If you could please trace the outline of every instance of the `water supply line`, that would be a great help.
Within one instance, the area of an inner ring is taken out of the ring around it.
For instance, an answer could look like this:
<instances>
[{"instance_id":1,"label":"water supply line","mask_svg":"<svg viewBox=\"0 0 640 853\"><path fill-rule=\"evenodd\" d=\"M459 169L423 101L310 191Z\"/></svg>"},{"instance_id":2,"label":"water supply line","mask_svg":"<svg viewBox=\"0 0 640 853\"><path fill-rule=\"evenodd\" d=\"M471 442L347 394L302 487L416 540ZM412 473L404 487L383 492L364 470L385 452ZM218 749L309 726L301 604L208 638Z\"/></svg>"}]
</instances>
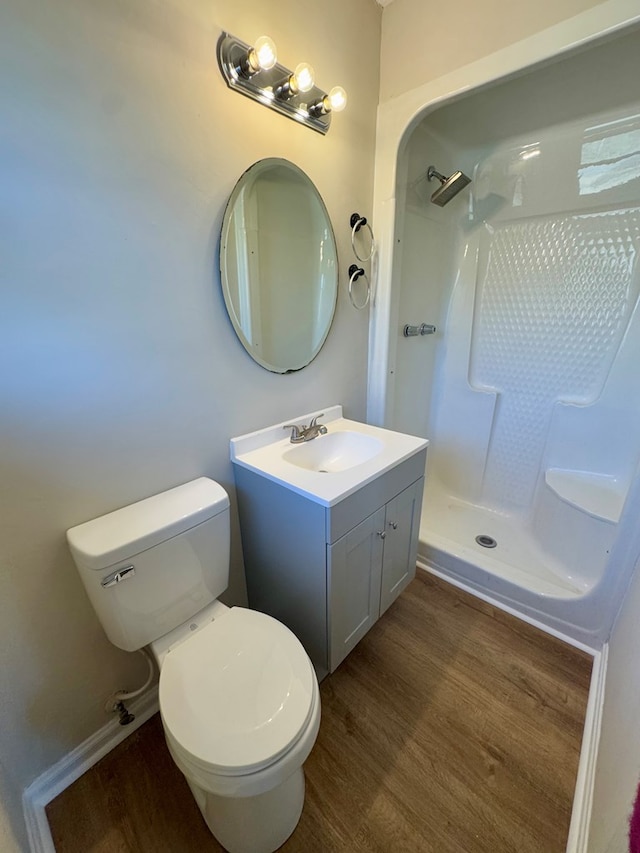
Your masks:
<instances>
[{"instance_id":1,"label":"water supply line","mask_svg":"<svg viewBox=\"0 0 640 853\"><path fill-rule=\"evenodd\" d=\"M107 701L106 706L106 711L118 713L120 725L127 725L135 720L135 716L129 712L123 701L136 698L146 691L151 684L154 676L154 666L152 657L146 649L142 648L137 651L145 658L149 669L148 676L142 687L133 691L119 691L111 695Z\"/></svg>"}]
</instances>

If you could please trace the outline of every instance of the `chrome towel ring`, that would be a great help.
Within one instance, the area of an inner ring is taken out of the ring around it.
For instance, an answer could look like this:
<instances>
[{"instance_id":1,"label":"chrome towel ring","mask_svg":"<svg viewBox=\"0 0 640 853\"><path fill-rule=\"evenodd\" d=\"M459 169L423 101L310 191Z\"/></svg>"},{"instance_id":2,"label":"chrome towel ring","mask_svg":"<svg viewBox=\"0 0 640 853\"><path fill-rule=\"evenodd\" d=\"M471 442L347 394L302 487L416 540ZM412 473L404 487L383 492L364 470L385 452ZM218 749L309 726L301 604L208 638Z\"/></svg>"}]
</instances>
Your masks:
<instances>
[{"instance_id":1,"label":"chrome towel ring","mask_svg":"<svg viewBox=\"0 0 640 853\"><path fill-rule=\"evenodd\" d=\"M359 310L363 310L369 302L371 289L369 279L363 268L359 267L355 264L352 264L349 268L349 279L348 292L350 301L353 307ZM363 277L366 283L366 295L364 301L360 304L356 303L353 291L353 284L361 277Z\"/></svg>"},{"instance_id":2,"label":"chrome towel ring","mask_svg":"<svg viewBox=\"0 0 640 853\"><path fill-rule=\"evenodd\" d=\"M369 261L373 256L375 248L375 242L372 229L366 218L355 212L350 216L351 234L351 243L354 254L358 261L363 262ZM355 236L364 226L368 229L370 237L370 244L369 253L365 256L360 255L356 247Z\"/></svg>"}]
</instances>

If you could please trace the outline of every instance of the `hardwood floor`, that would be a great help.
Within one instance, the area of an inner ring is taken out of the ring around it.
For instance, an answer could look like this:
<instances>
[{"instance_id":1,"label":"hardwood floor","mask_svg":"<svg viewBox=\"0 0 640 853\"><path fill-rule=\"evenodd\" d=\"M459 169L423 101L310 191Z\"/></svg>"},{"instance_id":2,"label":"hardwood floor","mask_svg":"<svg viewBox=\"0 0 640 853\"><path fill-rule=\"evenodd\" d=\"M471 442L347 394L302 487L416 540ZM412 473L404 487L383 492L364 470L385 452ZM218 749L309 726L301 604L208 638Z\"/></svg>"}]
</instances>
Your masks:
<instances>
[{"instance_id":1,"label":"hardwood floor","mask_svg":"<svg viewBox=\"0 0 640 853\"><path fill-rule=\"evenodd\" d=\"M419 570L417 578L332 676L321 683L322 723L317 743L305 766L308 793L300 824L281 851L293 853L563 853L566 844L591 670L591 657ZM167 753L157 715L50 804L47 812L58 853L182 853L223 850L208 832L186 784Z\"/></svg>"}]
</instances>

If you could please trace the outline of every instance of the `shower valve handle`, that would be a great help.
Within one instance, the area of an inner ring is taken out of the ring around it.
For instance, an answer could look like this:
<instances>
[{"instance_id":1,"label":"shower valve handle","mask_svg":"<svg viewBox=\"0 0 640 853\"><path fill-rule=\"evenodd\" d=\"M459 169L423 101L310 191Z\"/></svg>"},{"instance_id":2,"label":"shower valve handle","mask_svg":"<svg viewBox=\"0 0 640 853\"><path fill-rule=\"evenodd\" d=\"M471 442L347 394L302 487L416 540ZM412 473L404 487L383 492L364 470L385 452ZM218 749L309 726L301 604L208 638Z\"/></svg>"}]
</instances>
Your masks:
<instances>
[{"instance_id":1,"label":"shower valve handle","mask_svg":"<svg viewBox=\"0 0 640 853\"><path fill-rule=\"evenodd\" d=\"M430 335L436 333L436 326L431 324L422 323L420 326L405 325L403 329L403 335L406 337Z\"/></svg>"}]
</instances>

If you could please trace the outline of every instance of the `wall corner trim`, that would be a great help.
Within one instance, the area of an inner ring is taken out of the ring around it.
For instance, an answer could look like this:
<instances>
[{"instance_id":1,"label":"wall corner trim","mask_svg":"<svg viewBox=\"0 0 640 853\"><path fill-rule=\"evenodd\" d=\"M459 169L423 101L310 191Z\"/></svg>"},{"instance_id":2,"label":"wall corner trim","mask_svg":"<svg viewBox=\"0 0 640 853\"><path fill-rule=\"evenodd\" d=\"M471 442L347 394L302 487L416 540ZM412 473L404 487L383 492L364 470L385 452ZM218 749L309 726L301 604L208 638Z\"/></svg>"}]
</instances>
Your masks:
<instances>
[{"instance_id":1,"label":"wall corner trim","mask_svg":"<svg viewBox=\"0 0 640 853\"><path fill-rule=\"evenodd\" d=\"M606 675L608 655L608 643L605 643L600 651L594 654L594 659L579 763L566 853L588 853L588 845L596 771L605 693Z\"/></svg>"},{"instance_id":2,"label":"wall corner trim","mask_svg":"<svg viewBox=\"0 0 640 853\"><path fill-rule=\"evenodd\" d=\"M135 716L135 721L126 727L120 726L117 720L113 718L92 735L34 780L23 792L23 809L31 853L56 853L46 814L46 805L62 792L158 711L158 688L156 684L139 698L128 703L128 708Z\"/></svg>"}]
</instances>

